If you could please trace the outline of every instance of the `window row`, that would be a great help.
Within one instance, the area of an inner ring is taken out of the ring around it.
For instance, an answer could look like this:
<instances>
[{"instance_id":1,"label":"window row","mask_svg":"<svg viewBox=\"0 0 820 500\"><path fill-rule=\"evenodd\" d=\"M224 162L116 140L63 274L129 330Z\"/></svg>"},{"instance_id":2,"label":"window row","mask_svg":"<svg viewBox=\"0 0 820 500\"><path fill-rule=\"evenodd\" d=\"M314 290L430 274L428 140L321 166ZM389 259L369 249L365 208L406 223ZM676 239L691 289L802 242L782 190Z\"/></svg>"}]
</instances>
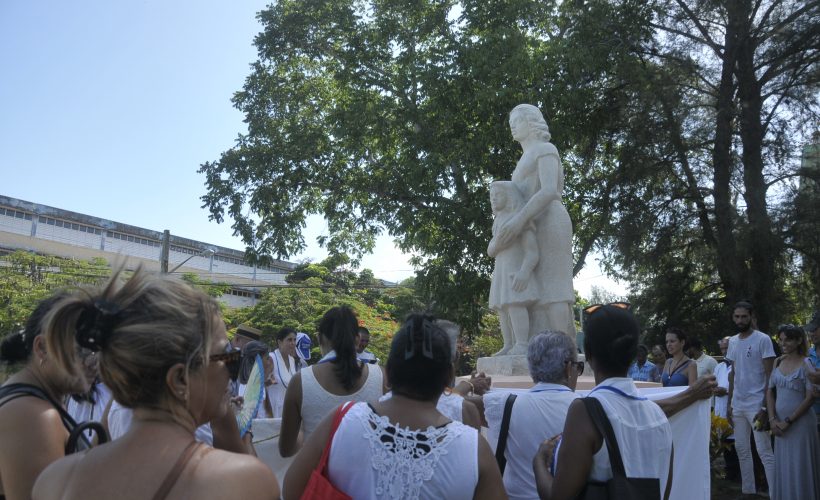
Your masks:
<instances>
[{"instance_id":1,"label":"window row","mask_svg":"<svg viewBox=\"0 0 820 500\"><path fill-rule=\"evenodd\" d=\"M254 292L245 291L245 290L232 289L228 292L230 295L249 298L258 298L258 294Z\"/></svg>"},{"instance_id":2,"label":"window row","mask_svg":"<svg viewBox=\"0 0 820 500\"><path fill-rule=\"evenodd\" d=\"M148 246L155 247L160 247L160 243L156 241L124 234L110 231L108 231L106 236L125 241L132 242Z\"/></svg>"},{"instance_id":3,"label":"window row","mask_svg":"<svg viewBox=\"0 0 820 500\"><path fill-rule=\"evenodd\" d=\"M76 223L55 219L49 217L39 216L39 222L54 226L97 235L101 235L102 233L101 229Z\"/></svg>"},{"instance_id":4,"label":"window row","mask_svg":"<svg viewBox=\"0 0 820 500\"><path fill-rule=\"evenodd\" d=\"M27 220L32 220L32 214L27 213L11 209L0 207L0 215L5 215L5 216L17 218Z\"/></svg>"}]
</instances>

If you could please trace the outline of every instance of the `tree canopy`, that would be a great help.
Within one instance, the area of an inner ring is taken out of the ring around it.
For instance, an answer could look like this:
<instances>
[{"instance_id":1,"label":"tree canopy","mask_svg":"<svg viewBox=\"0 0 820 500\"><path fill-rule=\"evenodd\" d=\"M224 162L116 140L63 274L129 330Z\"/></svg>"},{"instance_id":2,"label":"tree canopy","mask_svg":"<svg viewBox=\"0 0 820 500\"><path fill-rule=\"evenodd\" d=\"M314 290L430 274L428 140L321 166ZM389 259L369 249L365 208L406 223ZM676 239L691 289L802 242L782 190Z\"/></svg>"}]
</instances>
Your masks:
<instances>
[{"instance_id":1,"label":"tree canopy","mask_svg":"<svg viewBox=\"0 0 820 500\"><path fill-rule=\"evenodd\" d=\"M797 179L818 174L799 169L799 150L817 125L820 42L820 2L788 0L596 0L573 2L514 0L417 1L373 0L281 0L259 14L264 29L255 40L260 56L233 102L245 115L248 129L218 160L202 164L207 190L202 200L217 222L230 216L252 259L287 258L306 247L302 234L308 214L321 214L328 221L329 235L320 241L333 252L357 255L372 250L376 234L388 232L419 268L417 286L446 315L471 327L483 318L492 261L485 255L491 224L487 185L494 179L508 178L520 153L507 128L508 112L522 101L542 108L567 171L565 199L575 226L576 273L592 250L604 252L609 271L634 284L634 301L646 325L685 324L713 331L726 325L727 303L748 297L758 305L762 327L805 311L806 304L785 303L801 271L817 268L818 251L805 240L807 221L818 218L794 213Z\"/></svg>"}]
</instances>

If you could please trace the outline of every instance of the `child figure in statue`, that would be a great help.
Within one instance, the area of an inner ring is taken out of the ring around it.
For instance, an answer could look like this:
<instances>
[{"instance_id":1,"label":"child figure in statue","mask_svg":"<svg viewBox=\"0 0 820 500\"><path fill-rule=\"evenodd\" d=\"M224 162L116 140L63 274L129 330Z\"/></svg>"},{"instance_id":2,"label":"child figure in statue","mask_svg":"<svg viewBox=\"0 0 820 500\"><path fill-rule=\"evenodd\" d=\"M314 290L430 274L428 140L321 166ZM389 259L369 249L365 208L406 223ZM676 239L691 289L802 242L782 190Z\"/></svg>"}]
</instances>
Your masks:
<instances>
[{"instance_id":1,"label":"child figure in statue","mask_svg":"<svg viewBox=\"0 0 820 500\"><path fill-rule=\"evenodd\" d=\"M507 221L517 214L523 205L523 196L512 181L496 181L490 185L490 197L492 210L495 217L492 230L493 236L488 246L487 254L496 259L493 273L489 298L489 307L499 313L504 346L496 355L526 355L529 337L530 321L528 306L537 301L539 293L536 281L530 279L539 258L534 224L530 221L518 237L505 246L499 244L497 234Z\"/></svg>"}]
</instances>

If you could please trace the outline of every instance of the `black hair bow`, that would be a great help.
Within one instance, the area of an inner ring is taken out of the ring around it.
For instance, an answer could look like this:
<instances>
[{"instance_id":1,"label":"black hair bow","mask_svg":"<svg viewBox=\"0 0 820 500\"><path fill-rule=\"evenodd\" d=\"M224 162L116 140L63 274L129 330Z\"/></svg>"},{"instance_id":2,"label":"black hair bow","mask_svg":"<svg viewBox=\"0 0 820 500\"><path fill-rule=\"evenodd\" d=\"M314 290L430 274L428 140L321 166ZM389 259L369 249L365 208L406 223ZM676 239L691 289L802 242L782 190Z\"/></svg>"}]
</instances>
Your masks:
<instances>
[{"instance_id":1,"label":"black hair bow","mask_svg":"<svg viewBox=\"0 0 820 500\"><path fill-rule=\"evenodd\" d=\"M118 305L112 302L101 300L97 300L91 305L86 307L80 315L77 323L76 332L76 341L82 347L95 351L99 351L105 344L113 329L119 321L121 309Z\"/></svg>"}]
</instances>

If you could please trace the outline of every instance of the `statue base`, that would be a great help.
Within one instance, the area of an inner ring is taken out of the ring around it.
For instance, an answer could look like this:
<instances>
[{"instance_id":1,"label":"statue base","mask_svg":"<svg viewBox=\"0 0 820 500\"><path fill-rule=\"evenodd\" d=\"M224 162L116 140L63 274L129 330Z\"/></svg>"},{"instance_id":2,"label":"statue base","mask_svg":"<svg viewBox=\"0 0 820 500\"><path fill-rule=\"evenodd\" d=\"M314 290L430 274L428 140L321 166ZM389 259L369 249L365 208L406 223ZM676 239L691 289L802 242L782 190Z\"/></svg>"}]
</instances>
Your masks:
<instances>
[{"instance_id":1,"label":"statue base","mask_svg":"<svg viewBox=\"0 0 820 500\"><path fill-rule=\"evenodd\" d=\"M501 355L503 356L484 357L478 358L476 365L476 372L483 372L489 376L523 376L529 378L530 374L526 355ZM594 376L594 373L588 365L584 367L583 375L588 376ZM585 355L578 353L578 361L585 361Z\"/></svg>"},{"instance_id":2,"label":"statue base","mask_svg":"<svg viewBox=\"0 0 820 500\"><path fill-rule=\"evenodd\" d=\"M503 356L484 357L478 358L476 366L477 372L483 372L489 376L524 376L529 377L529 368L526 355L501 355Z\"/></svg>"}]
</instances>

